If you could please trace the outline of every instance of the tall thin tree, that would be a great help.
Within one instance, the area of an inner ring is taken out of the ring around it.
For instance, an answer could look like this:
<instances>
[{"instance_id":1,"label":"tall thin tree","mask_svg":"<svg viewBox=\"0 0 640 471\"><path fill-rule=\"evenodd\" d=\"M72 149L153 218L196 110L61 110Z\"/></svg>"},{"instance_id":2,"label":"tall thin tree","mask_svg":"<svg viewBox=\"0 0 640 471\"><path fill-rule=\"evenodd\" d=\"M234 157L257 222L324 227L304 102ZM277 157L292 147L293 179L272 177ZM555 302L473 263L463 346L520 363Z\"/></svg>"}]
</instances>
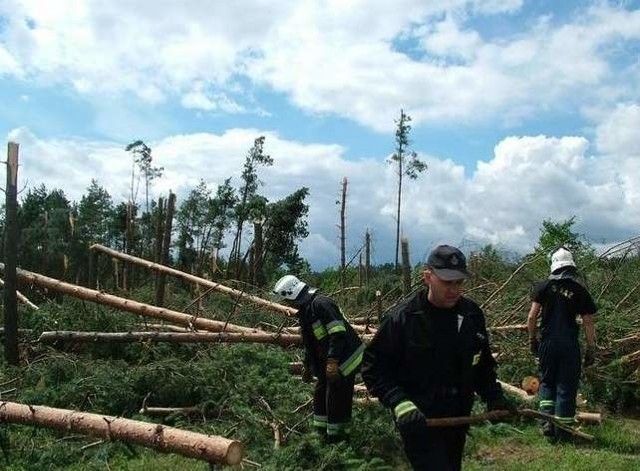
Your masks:
<instances>
[{"instance_id":1,"label":"tall thin tree","mask_svg":"<svg viewBox=\"0 0 640 471\"><path fill-rule=\"evenodd\" d=\"M17 264L18 244L17 197L18 143L8 142L8 157L6 165L6 191L4 256L5 268L4 302L5 356L7 363L18 366L19 361L18 338L17 285L17 277L16 270Z\"/></svg>"},{"instance_id":2,"label":"tall thin tree","mask_svg":"<svg viewBox=\"0 0 640 471\"><path fill-rule=\"evenodd\" d=\"M418 175L427 169L427 165L417 157L417 153L408 149L410 143L409 136L411 129L411 117L401 109L399 119L395 121L397 125L395 136L395 141L396 145L394 154L390 157L390 163L397 165L398 184L397 199L396 230L395 261L395 270L398 271L399 265L398 261L399 257L401 217L402 185L405 176L411 179L417 179Z\"/></svg>"},{"instance_id":3,"label":"tall thin tree","mask_svg":"<svg viewBox=\"0 0 640 471\"><path fill-rule=\"evenodd\" d=\"M345 289L346 285L346 238L345 234L346 230L345 216L346 210L346 201L348 181L347 177L344 177L342 181L342 187L340 203L340 226L339 224L340 232L340 264L341 270L340 275L341 287Z\"/></svg>"},{"instance_id":4,"label":"tall thin tree","mask_svg":"<svg viewBox=\"0 0 640 471\"><path fill-rule=\"evenodd\" d=\"M265 137L261 136L255 139L254 144L249 151L245 160L244 168L241 177L243 181L243 185L240 190L239 201L236 207L236 231L229 257L229 263L227 269L227 277L228 277L232 266L235 267L235 275L238 276L240 272L242 235L244 224L248 219L252 209L252 203L256 194L258 187L261 183L257 175L257 169L259 165L270 166L273 164L273 160L269 155L264 153L264 147Z\"/></svg>"}]
</instances>

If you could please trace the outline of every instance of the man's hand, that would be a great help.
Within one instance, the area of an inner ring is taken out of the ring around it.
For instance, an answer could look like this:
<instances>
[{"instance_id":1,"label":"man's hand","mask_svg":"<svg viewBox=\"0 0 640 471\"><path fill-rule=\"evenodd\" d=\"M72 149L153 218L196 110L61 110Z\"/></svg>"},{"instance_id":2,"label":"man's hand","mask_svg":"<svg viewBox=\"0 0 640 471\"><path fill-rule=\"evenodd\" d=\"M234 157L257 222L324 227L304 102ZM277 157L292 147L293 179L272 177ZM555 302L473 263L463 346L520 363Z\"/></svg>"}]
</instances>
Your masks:
<instances>
[{"instance_id":1,"label":"man's hand","mask_svg":"<svg viewBox=\"0 0 640 471\"><path fill-rule=\"evenodd\" d=\"M338 363L338 360L334 358L328 358L326 366L326 371L325 371L328 382L333 382L339 379L340 375Z\"/></svg>"},{"instance_id":2,"label":"man's hand","mask_svg":"<svg viewBox=\"0 0 640 471\"><path fill-rule=\"evenodd\" d=\"M529 340L529 345L531 354L535 357L537 358L538 357L539 343L538 339L535 337L531 337Z\"/></svg>"},{"instance_id":3,"label":"man's hand","mask_svg":"<svg viewBox=\"0 0 640 471\"><path fill-rule=\"evenodd\" d=\"M595 361L595 345L590 345L592 346L587 346L586 349L584 356L583 363L584 367L587 367L593 365Z\"/></svg>"},{"instance_id":4,"label":"man's hand","mask_svg":"<svg viewBox=\"0 0 640 471\"><path fill-rule=\"evenodd\" d=\"M303 382L308 383L312 382L313 380L313 375L309 367L303 367L301 377Z\"/></svg>"},{"instance_id":5,"label":"man's hand","mask_svg":"<svg viewBox=\"0 0 640 471\"><path fill-rule=\"evenodd\" d=\"M394 409L394 413L398 427L402 432L409 433L416 433L425 429L427 424L427 418L417 407L412 401L406 400L399 403Z\"/></svg>"}]
</instances>

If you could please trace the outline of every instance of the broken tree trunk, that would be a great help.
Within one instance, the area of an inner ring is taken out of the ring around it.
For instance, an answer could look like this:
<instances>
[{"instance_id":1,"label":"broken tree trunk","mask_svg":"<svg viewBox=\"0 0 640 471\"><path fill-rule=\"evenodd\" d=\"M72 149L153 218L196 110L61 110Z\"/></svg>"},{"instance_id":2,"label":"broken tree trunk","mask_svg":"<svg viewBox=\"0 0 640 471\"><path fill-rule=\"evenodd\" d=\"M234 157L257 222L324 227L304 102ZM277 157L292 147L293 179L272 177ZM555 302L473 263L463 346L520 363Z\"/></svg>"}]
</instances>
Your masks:
<instances>
[{"instance_id":1,"label":"broken tree trunk","mask_svg":"<svg viewBox=\"0 0 640 471\"><path fill-rule=\"evenodd\" d=\"M167 206L165 219L163 227L164 232L162 246L162 262L165 266L169 263L170 255L172 224L175 207L176 195L170 191ZM155 304L158 306L162 306L164 302L166 274L160 271L157 278L155 298Z\"/></svg>"},{"instance_id":2,"label":"broken tree trunk","mask_svg":"<svg viewBox=\"0 0 640 471\"><path fill-rule=\"evenodd\" d=\"M97 250L105 253L116 259L125 260L128 262L138 264L155 271L169 275L175 276L189 282L199 284L235 298L239 298L261 306L273 311L290 316L294 316L298 310L280 304L271 302L257 296L250 295L239 290L228 287L216 282L180 271L167 266L151 262L144 259L128 255L98 244L95 244L90 247L91 250Z\"/></svg>"},{"instance_id":3,"label":"broken tree trunk","mask_svg":"<svg viewBox=\"0 0 640 471\"><path fill-rule=\"evenodd\" d=\"M409 243L407 237L401 237L401 249L402 271L402 291L404 295L408 294L411 290L411 270L409 254Z\"/></svg>"},{"instance_id":4,"label":"broken tree trunk","mask_svg":"<svg viewBox=\"0 0 640 471\"><path fill-rule=\"evenodd\" d=\"M241 462L244 452L240 442L218 436L206 435L166 426L127 419L42 406L35 406L9 402L0 402L0 421L4 423L17 423L27 425L34 425L103 438L109 440L116 440L144 446L161 452L172 453L220 464L235 465Z\"/></svg>"},{"instance_id":5,"label":"broken tree trunk","mask_svg":"<svg viewBox=\"0 0 640 471\"><path fill-rule=\"evenodd\" d=\"M190 315L138 302L133 300L112 295L68 283L24 270L18 268L16 271L18 278L32 284L47 288L54 291L91 301L143 316L166 320L171 323L214 332L226 331L231 332L250 332L259 333L259 330L204 318L196 318ZM5 268L4 264L0 263L0 271L4 272Z\"/></svg>"},{"instance_id":6,"label":"broken tree trunk","mask_svg":"<svg viewBox=\"0 0 640 471\"><path fill-rule=\"evenodd\" d=\"M341 287L346 288L346 254L345 243L346 239L345 234L346 228L345 223L346 198L348 181L346 177L343 177L342 184L341 200L340 219L340 255L341 253L340 277Z\"/></svg>"},{"instance_id":7,"label":"broken tree trunk","mask_svg":"<svg viewBox=\"0 0 640 471\"><path fill-rule=\"evenodd\" d=\"M161 332L118 332L114 333L98 332L66 331L48 331L42 333L37 340L42 343L51 343L59 341L124 343L142 341L178 343L210 343L214 342L225 343L258 343L279 345L285 347L302 344L302 337L298 335L286 335L266 333L225 333Z\"/></svg>"},{"instance_id":8,"label":"broken tree trunk","mask_svg":"<svg viewBox=\"0 0 640 471\"><path fill-rule=\"evenodd\" d=\"M34 310L39 310L39 307L31 302L30 300L19 291L16 291L16 295L18 300L29 307ZM4 287L5 286L4 282L1 278L0 281L0 287Z\"/></svg>"},{"instance_id":9,"label":"broken tree trunk","mask_svg":"<svg viewBox=\"0 0 640 471\"><path fill-rule=\"evenodd\" d=\"M9 142L6 166L5 210L3 260L7 263L7 269L5 273L5 280L6 284L3 295L3 306L5 335L4 346L5 357L8 364L19 365L18 335L17 286L17 276L16 272L19 236L19 231L17 211L17 187L18 155L19 145L15 142Z\"/></svg>"}]
</instances>

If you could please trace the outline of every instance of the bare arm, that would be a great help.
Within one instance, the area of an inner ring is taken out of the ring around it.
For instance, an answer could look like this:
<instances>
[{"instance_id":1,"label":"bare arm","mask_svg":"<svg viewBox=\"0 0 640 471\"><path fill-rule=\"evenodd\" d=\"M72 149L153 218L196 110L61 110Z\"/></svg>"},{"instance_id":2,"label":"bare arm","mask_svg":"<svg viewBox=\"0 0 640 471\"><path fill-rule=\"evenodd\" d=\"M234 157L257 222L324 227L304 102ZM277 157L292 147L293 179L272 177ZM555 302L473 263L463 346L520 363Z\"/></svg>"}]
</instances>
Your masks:
<instances>
[{"instance_id":1,"label":"bare arm","mask_svg":"<svg viewBox=\"0 0 640 471\"><path fill-rule=\"evenodd\" d=\"M541 309L541 304L536 301L532 302L527 321L527 326L529 335L529 339L532 339L536 337L536 333L537 319Z\"/></svg>"},{"instance_id":2,"label":"bare arm","mask_svg":"<svg viewBox=\"0 0 640 471\"><path fill-rule=\"evenodd\" d=\"M592 314L587 314L582 316L587 346L591 347L595 347L596 337L595 330L594 317Z\"/></svg>"}]
</instances>

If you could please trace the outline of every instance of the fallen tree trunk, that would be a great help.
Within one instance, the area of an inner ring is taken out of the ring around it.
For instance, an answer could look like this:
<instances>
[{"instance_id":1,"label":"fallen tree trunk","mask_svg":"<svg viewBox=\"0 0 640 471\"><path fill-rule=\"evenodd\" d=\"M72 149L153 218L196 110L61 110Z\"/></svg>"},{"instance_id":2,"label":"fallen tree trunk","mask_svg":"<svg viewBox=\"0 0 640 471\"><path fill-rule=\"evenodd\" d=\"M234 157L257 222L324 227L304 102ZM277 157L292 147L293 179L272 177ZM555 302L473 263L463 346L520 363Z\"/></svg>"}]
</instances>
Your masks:
<instances>
[{"instance_id":1,"label":"fallen tree trunk","mask_svg":"<svg viewBox=\"0 0 640 471\"><path fill-rule=\"evenodd\" d=\"M198 285L204 286L237 299L245 300L254 304L259 305L269 310L274 311L289 316L296 316L297 309L266 300L258 296L252 295L236 289L225 286L220 283L209 280L163 265L117 251L99 244L93 244L90 249L102 252L114 258L139 265L158 272L174 276ZM364 328L360 326L352 326L358 333L363 333L374 332L376 329L370 329L366 332Z\"/></svg>"},{"instance_id":2,"label":"fallen tree trunk","mask_svg":"<svg viewBox=\"0 0 640 471\"><path fill-rule=\"evenodd\" d=\"M225 343L262 343L278 345L285 347L302 344L302 336L294 335L284 335L268 333L222 332L218 333L208 332L204 333L184 332L118 332L114 333L73 331L48 331L42 333L38 339L40 343L51 343L59 341L124 343L142 341L177 343L210 343L214 342Z\"/></svg>"},{"instance_id":3,"label":"fallen tree trunk","mask_svg":"<svg viewBox=\"0 0 640 471\"><path fill-rule=\"evenodd\" d=\"M161 452L172 453L220 464L235 465L241 462L244 452L240 442L222 437L201 434L166 426L127 419L42 406L34 406L9 402L0 402L0 421L4 423L15 423L27 425L34 425L93 436L109 440L115 440L144 446Z\"/></svg>"},{"instance_id":4,"label":"fallen tree trunk","mask_svg":"<svg viewBox=\"0 0 640 471\"><path fill-rule=\"evenodd\" d=\"M158 319L162 319L175 324L213 332L227 331L232 332L252 332L259 333L259 330L204 318L199 318L180 312L157 307L143 303L60 281L56 279L21 269L16 269L18 278L29 283L78 298L95 302L139 315ZM0 263L0 272L5 270L4 264Z\"/></svg>"},{"instance_id":5,"label":"fallen tree trunk","mask_svg":"<svg viewBox=\"0 0 640 471\"><path fill-rule=\"evenodd\" d=\"M140 265L152 270L177 277L192 283L207 287L237 299L242 299L264 307L270 310L275 311L288 316L293 316L297 313L296 309L280 304L268 301L262 298L245 293L242 291L228 287L216 282L174 269L170 267L156 263L140 258L122 253L99 244L94 244L90 248L104 253L114 258L135 264Z\"/></svg>"},{"instance_id":6,"label":"fallen tree trunk","mask_svg":"<svg viewBox=\"0 0 640 471\"><path fill-rule=\"evenodd\" d=\"M176 326L169 324L147 324L143 326L145 329L153 331L168 331L173 332L184 333L189 331L187 327L182 327Z\"/></svg>"},{"instance_id":7,"label":"fallen tree trunk","mask_svg":"<svg viewBox=\"0 0 640 471\"><path fill-rule=\"evenodd\" d=\"M29 307L34 310L39 310L39 307L31 302L28 298L19 291L16 290L16 295L18 300ZM5 283L4 284L4 280L0 279L0 287L4 287Z\"/></svg>"}]
</instances>

